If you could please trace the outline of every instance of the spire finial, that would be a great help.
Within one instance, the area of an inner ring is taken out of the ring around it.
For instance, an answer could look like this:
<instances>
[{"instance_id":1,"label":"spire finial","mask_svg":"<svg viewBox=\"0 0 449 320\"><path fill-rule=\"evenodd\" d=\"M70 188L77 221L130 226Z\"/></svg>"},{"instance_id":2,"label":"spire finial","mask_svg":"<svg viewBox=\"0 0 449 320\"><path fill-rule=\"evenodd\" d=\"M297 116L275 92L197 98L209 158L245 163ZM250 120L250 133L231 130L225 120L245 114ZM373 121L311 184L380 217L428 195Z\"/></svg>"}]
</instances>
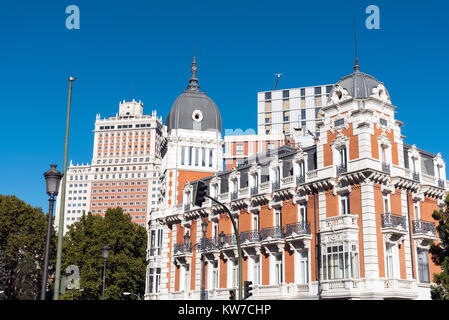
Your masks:
<instances>
[{"instance_id":1,"label":"spire finial","mask_svg":"<svg viewBox=\"0 0 449 320\"><path fill-rule=\"evenodd\" d=\"M354 17L354 36L355 54L355 64L353 68L354 68L355 72L358 72L360 69L360 67L358 63L357 50L357 45L356 28L356 20Z\"/></svg>"},{"instance_id":2,"label":"spire finial","mask_svg":"<svg viewBox=\"0 0 449 320\"><path fill-rule=\"evenodd\" d=\"M194 48L194 52L192 64L191 69L192 76L191 77L189 80L189 84L187 88L189 92L197 92L199 91L198 78L196 77L196 73L198 68L196 63L195 52L195 46Z\"/></svg>"}]
</instances>

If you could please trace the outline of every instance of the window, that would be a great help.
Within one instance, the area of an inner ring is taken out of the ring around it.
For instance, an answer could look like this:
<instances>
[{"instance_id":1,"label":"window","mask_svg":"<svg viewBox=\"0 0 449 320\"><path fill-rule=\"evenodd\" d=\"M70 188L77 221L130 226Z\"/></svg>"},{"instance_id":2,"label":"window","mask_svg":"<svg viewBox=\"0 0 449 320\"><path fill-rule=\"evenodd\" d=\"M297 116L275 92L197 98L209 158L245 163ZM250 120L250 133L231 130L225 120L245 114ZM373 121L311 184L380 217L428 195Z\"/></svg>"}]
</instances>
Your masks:
<instances>
[{"instance_id":1,"label":"window","mask_svg":"<svg viewBox=\"0 0 449 320\"><path fill-rule=\"evenodd\" d=\"M244 154L244 145L242 143L238 143L237 145L236 143L236 153L237 155L241 155Z\"/></svg>"},{"instance_id":2,"label":"window","mask_svg":"<svg viewBox=\"0 0 449 320\"><path fill-rule=\"evenodd\" d=\"M418 255L417 253L418 263L418 270L419 282L424 283L430 283L429 269L428 250L418 249Z\"/></svg>"},{"instance_id":3,"label":"window","mask_svg":"<svg viewBox=\"0 0 449 320\"><path fill-rule=\"evenodd\" d=\"M278 227L282 226L282 218L281 211L280 209L276 209L275 211L274 220L275 218L274 222L274 226L277 227Z\"/></svg>"},{"instance_id":4,"label":"window","mask_svg":"<svg viewBox=\"0 0 449 320\"><path fill-rule=\"evenodd\" d=\"M193 148L194 147L189 147L188 161L188 165L192 165Z\"/></svg>"},{"instance_id":5,"label":"window","mask_svg":"<svg viewBox=\"0 0 449 320\"><path fill-rule=\"evenodd\" d=\"M345 121L344 119L337 119L339 120L335 120L334 123L334 127L338 127L344 125Z\"/></svg>"},{"instance_id":6,"label":"window","mask_svg":"<svg viewBox=\"0 0 449 320\"><path fill-rule=\"evenodd\" d=\"M287 101L289 97L289 90L283 90L282 92L284 102L285 101Z\"/></svg>"},{"instance_id":7,"label":"window","mask_svg":"<svg viewBox=\"0 0 449 320\"><path fill-rule=\"evenodd\" d=\"M420 220L420 208L419 201L414 201L414 205L413 203L414 210L415 220Z\"/></svg>"},{"instance_id":8,"label":"window","mask_svg":"<svg viewBox=\"0 0 449 320\"><path fill-rule=\"evenodd\" d=\"M209 167L212 167L213 159L213 149L209 149Z\"/></svg>"},{"instance_id":9,"label":"window","mask_svg":"<svg viewBox=\"0 0 449 320\"><path fill-rule=\"evenodd\" d=\"M219 286L218 261L213 261L212 266L212 277L211 282L212 280L211 287L213 289L217 289Z\"/></svg>"},{"instance_id":10,"label":"window","mask_svg":"<svg viewBox=\"0 0 449 320\"><path fill-rule=\"evenodd\" d=\"M349 194L344 195L340 196L340 211L341 215L351 214L350 213L349 198Z\"/></svg>"},{"instance_id":11,"label":"window","mask_svg":"<svg viewBox=\"0 0 449 320\"><path fill-rule=\"evenodd\" d=\"M298 272L297 283L301 284L305 284L308 283L308 253L307 249L302 251L298 252L299 259L298 264Z\"/></svg>"},{"instance_id":12,"label":"window","mask_svg":"<svg viewBox=\"0 0 449 320\"><path fill-rule=\"evenodd\" d=\"M385 262L385 266L386 278L395 278L395 268L393 248L395 246L387 244L386 245Z\"/></svg>"},{"instance_id":13,"label":"window","mask_svg":"<svg viewBox=\"0 0 449 320\"><path fill-rule=\"evenodd\" d=\"M206 165L206 149L204 148L202 148L202 166L205 167Z\"/></svg>"},{"instance_id":14,"label":"window","mask_svg":"<svg viewBox=\"0 0 449 320\"><path fill-rule=\"evenodd\" d=\"M299 222L306 222L307 220L307 203L303 203L298 206L298 218Z\"/></svg>"},{"instance_id":15,"label":"window","mask_svg":"<svg viewBox=\"0 0 449 320\"><path fill-rule=\"evenodd\" d=\"M190 289L190 278L189 265L183 265L181 268L181 275L180 279L182 279L180 285L180 290L183 291L181 290L189 291Z\"/></svg>"},{"instance_id":16,"label":"window","mask_svg":"<svg viewBox=\"0 0 449 320\"><path fill-rule=\"evenodd\" d=\"M275 144L271 142L269 142L267 146L268 150L271 150L275 148Z\"/></svg>"},{"instance_id":17,"label":"window","mask_svg":"<svg viewBox=\"0 0 449 320\"><path fill-rule=\"evenodd\" d=\"M274 270L275 272L275 279L274 277L275 284L279 284L283 283L283 269L282 254L279 254L274 256L275 260Z\"/></svg>"},{"instance_id":18,"label":"window","mask_svg":"<svg viewBox=\"0 0 449 320\"><path fill-rule=\"evenodd\" d=\"M265 92L265 100L271 100L271 92Z\"/></svg>"},{"instance_id":19,"label":"window","mask_svg":"<svg viewBox=\"0 0 449 320\"><path fill-rule=\"evenodd\" d=\"M183 146L182 148L181 146L181 165L184 165L185 163L185 159L184 161L185 157L185 148L187 148Z\"/></svg>"},{"instance_id":20,"label":"window","mask_svg":"<svg viewBox=\"0 0 449 320\"><path fill-rule=\"evenodd\" d=\"M260 283L260 274L261 276L260 268L260 257L258 256L254 256L253 261L253 284L255 285L259 285Z\"/></svg>"},{"instance_id":21,"label":"window","mask_svg":"<svg viewBox=\"0 0 449 320\"><path fill-rule=\"evenodd\" d=\"M253 213L252 228L252 230L254 230L258 231L259 229L259 215L257 213Z\"/></svg>"},{"instance_id":22,"label":"window","mask_svg":"<svg viewBox=\"0 0 449 320\"><path fill-rule=\"evenodd\" d=\"M346 166L347 162L347 156L346 147L343 147L339 149L339 157L340 165L345 166Z\"/></svg>"},{"instance_id":23,"label":"window","mask_svg":"<svg viewBox=\"0 0 449 320\"><path fill-rule=\"evenodd\" d=\"M157 255L159 255L161 254L162 246L163 235L163 231L162 229L158 229L158 231L157 236L158 234L157 241ZM142 220L143 219L146 217L142 216Z\"/></svg>"},{"instance_id":24,"label":"window","mask_svg":"<svg viewBox=\"0 0 449 320\"><path fill-rule=\"evenodd\" d=\"M212 227L212 237L218 239L219 233L219 227L218 223L214 221Z\"/></svg>"},{"instance_id":25,"label":"window","mask_svg":"<svg viewBox=\"0 0 449 320\"><path fill-rule=\"evenodd\" d=\"M199 164L199 148L195 148L195 166L198 166Z\"/></svg>"},{"instance_id":26,"label":"window","mask_svg":"<svg viewBox=\"0 0 449 320\"><path fill-rule=\"evenodd\" d=\"M322 276L323 280L330 280L348 278L359 278L359 271L358 250L357 245L349 243L345 243L343 244L334 244L323 248L322 267Z\"/></svg>"},{"instance_id":27,"label":"window","mask_svg":"<svg viewBox=\"0 0 449 320\"><path fill-rule=\"evenodd\" d=\"M300 176L304 177L305 175L305 163L303 160L299 162L299 176Z\"/></svg>"},{"instance_id":28,"label":"window","mask_svg":"<svg viewBox=\"0 0 449 320\"><path fill-rule=\"evenodd\" d=\"M384 209L384 213L388 213L392 212L390 210L390 202L389 195L385 195L384 197L383 195L383 203Z\"/></svg>"},{"instance_id":29,"label":"window","mask_svg":"<svg viewBox=\"0 0 449 320\"><path fill-rule=\"evenodd\" d=\"M156 293L160 291L161 272L161 268L156 268L155 286L155 291Z\"/></svg>"}]
</instances>

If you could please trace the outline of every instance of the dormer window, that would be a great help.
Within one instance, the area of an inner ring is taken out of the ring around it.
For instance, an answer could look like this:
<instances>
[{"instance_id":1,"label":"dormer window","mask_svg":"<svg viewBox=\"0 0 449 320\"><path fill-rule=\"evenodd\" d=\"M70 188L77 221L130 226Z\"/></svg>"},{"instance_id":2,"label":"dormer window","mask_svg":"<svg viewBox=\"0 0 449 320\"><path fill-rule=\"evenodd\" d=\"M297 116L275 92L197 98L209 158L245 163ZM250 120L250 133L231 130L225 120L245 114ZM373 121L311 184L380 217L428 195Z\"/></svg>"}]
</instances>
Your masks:
<instances>
[{"instance_id":1,"label":"dormer window","mask_svg":"<svg viewBox=\"0 0 449 320\"><path fill-rule=\"evenodd\" d=\"M336 127L343 126L345 122L345 121L342 117L342 119L335 120L334 123L334 128Z\"/></svg>"}]
</instances>

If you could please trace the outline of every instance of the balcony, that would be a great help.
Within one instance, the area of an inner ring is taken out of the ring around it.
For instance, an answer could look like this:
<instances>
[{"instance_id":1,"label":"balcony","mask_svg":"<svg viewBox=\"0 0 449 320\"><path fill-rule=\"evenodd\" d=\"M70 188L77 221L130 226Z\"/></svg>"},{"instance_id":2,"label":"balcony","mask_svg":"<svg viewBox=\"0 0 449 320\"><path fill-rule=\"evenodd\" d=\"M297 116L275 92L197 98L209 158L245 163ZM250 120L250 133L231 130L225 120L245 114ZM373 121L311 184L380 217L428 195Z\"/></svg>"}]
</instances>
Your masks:
<instances>
[{"instance_id":1,"label":"balcony","mask_svg":"<svg viewBox=\"0 0 449 320\"><path fill-rule=\"evenodd\" d=\"M187 253L187 254L192 252L192 248L190 244L178 243L179 244L174 244L174 255L181 255Z\"/></svg>"},{"instance_id":2,"label":"balcony","mask_svg":"<svg viewBox=\"0 0 449 320\"><path fill-rule=\"evenodd\" d=\"M239 198L249 198L249 187L247 187L240 189L239 192Z\"/></svg>"},{"instance_id":3,"label":"balcony","mask_svg":"<svg viewBox=\"0 0 449 320\"><path fill-rule=\"evenodd\" d=\"M388 174L390 174L390 164L382 162L382 171Z\"/></svg>"},{"instance_id":4,"label":"balcony","mask_svg":"<svg viewBox=\"0 0 449 320\"><path fill-rule=\"evenodd\" d=\"M435 223L421 220L416 220L414 221L413 222L413 236L415 239L430 240L436 240L436 230Z\"/></svg>"},{"instance_id":5,"label":"balcony","mask_svg":"<svg viewBox=\"0 0 449 320\"><path fill-rule=\"evenodd\" d=\"M406 217L401 215L397 215L389 213L387 213L381 215L382 219L382 228L401 228L405 230L406 228Z\"/></svg>"},{"instance_id":6,"label":"balcony","mask_svg":"<svg viewBox=\"0 0 449 320\"><path fill-rule=\"evenodd\" d=\"M305 176L303 175L298 176L296 178L296 183L298 187L301 184L305 183Z\"/></svg>"},{"instance_id":7,"label":"balcony","mask_svg":"<svg viewBox=\"0 0 449 320\"><path fill-rule=\"evenodd\" d=\"M345 214L346 215L337 216L328 218L322 221L320 225L320 231L324 233L325 232L331 232L348 229L352 229L356 231L358 230L358 226L357 221L358 217L357 215Z\"/></svg>"},{"instance_id":8,"label":"balcony","mask_svg":"<svg viewBox=\"0 0 449 320\"><path fill-rule=\"evenodd\" d=\"M419 173L416 172L412 172L412 179L419 182L420 181L420 177Z\"/></svg>"},{"instance_id":9,"label":"balcony","mask_svg":"<svg viewBox=\"0 0 449 320\"><path fill-rule=\"evenodd\" d=\"M310 235L310 223L308 223L304 221L302 221L292 224L287 224L285 228L286 232L285 233L285 237L294 237L304 235Z\"/></svg>"},{"instance_id":10,"label":"balcony","mask_svg":"<svg viewBox=\"0 0 449 320\"><path fill-rule=\"evenodd\" d=\"M258 230L252 230L250 231L240 232L240 241L242 245L246 242L252 243L261 241L260 240L260 234Z\"/></svg>"},{"instance_id":11,"label":"balcony","mask_svg":"<svg viewBox=\"0 0 449 320\"><path fill-rule=\"evenodd\" d=\"M259 189L259 194L269 193L271 192L270 187L270 181L266 181L266 182L261 183Z\"/></svg>"},{"instance_id":12,"label":"balcony","mask_svg":"<svg viewBox=\"0 0 449 320\"><path fill-rule=\"evenodd\" d=\"M281 179L281 186L282 188L286 188L295 187L294 180L294 176L288 176Z\"/></svg>"},{"instance_id":13,"label":"balcony","mask_svg":"<svg viewBox=\"0 0 449 320\"><path fill-rule=\"evenodd\" d=\"M437 183L439 188L440 187L441 188L445 188L445 184L444 180L440 179L439 178Z\"/></svg>"},{"instance_id":14,"label":"balcony","mask_svg":"<svg viewBox=\"0 0 449 320\"><path fill-rule=\"evenodd\" d=\"M337 176L339 176L347 172L347 164L339 164L341 165L337 165L336 170Z\"/></svg>"},{"instance_id":15,"label":"balcony","mask_svg":"<svg viewBox=\"0 0 449 320\"><path fill-rule=\"evenodd\" d=\"M390 241L397 241L407 234L407 221L405 216L392 214L390 213L386 213L381 215L381 219L382 233L383 233L390 237Z\"/></svg>"},{"instance_id":16,"label":"balcony","mask_svg":"<svg viewBox=\"0 0 449 320\"><path fill-rule=\"evenodd\" d=\"M221 246L219 242L219 239L215 237L211 237L213 238L203 238L204 243L202 245L201 249L207 251L216 251L220 250Z\"/></svg>"},{"instance_id":17,"label":"balcony","mask_svg":"<svg viewBox=\"0 0 449 320\"><path fill-rule=\"evenodd\" d=\"M276 226L269 228L265 228L261 230L260 234L261 238L262 241L272 239L283 239L284 237L284 230L282 226Z\"/></svg>"}]
</instances>

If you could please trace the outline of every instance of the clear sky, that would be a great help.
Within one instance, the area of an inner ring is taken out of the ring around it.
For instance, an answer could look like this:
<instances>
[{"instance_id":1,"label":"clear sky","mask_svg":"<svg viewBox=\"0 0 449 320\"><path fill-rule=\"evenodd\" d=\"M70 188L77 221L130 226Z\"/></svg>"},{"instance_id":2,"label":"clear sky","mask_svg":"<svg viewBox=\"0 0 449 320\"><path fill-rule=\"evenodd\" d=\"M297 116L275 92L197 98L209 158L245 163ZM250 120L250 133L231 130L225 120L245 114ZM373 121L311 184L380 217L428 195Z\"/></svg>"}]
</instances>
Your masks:
<instances>
[{"instance_id":1,"label":"clear sky","mask_svg":"<svg viewBox=\"0 0 449 320\"><path fill-rule=\"evenodd\" d=\"M193 48L195 42L200 87L215 101L221 111L224 129L257 129L257 92L274 89L275 73L283 73L278 89L333 83L353 71L354 59L353 22L356 17L358 37L358 53L361 70L384 82L397 108L397 119L403 121L402 133L406 136L405 141L433 153L441 152L447 162L449 158L449 146L447 141L449 49L448 1L440 0L416 1L325 1L242 1L152 1L122 0L106 1L0 1L0 135L0 194L13 194L32 204L47 209L48 205L43 174L53 162L62 170L69 74L78 77L73 88L69 157L76 163L90 163L92 155L94 122L97 112L103 117L116 115L119 101L132 98L144 101L144 112L148 114L154 109L165 119L173 102L188 84ZM380 8L380 30L367 30L365 7L373 4ZM80 8L80 30L68 30L65 25L67 6L74 4Z\"/></svg>"}]
</instances>

